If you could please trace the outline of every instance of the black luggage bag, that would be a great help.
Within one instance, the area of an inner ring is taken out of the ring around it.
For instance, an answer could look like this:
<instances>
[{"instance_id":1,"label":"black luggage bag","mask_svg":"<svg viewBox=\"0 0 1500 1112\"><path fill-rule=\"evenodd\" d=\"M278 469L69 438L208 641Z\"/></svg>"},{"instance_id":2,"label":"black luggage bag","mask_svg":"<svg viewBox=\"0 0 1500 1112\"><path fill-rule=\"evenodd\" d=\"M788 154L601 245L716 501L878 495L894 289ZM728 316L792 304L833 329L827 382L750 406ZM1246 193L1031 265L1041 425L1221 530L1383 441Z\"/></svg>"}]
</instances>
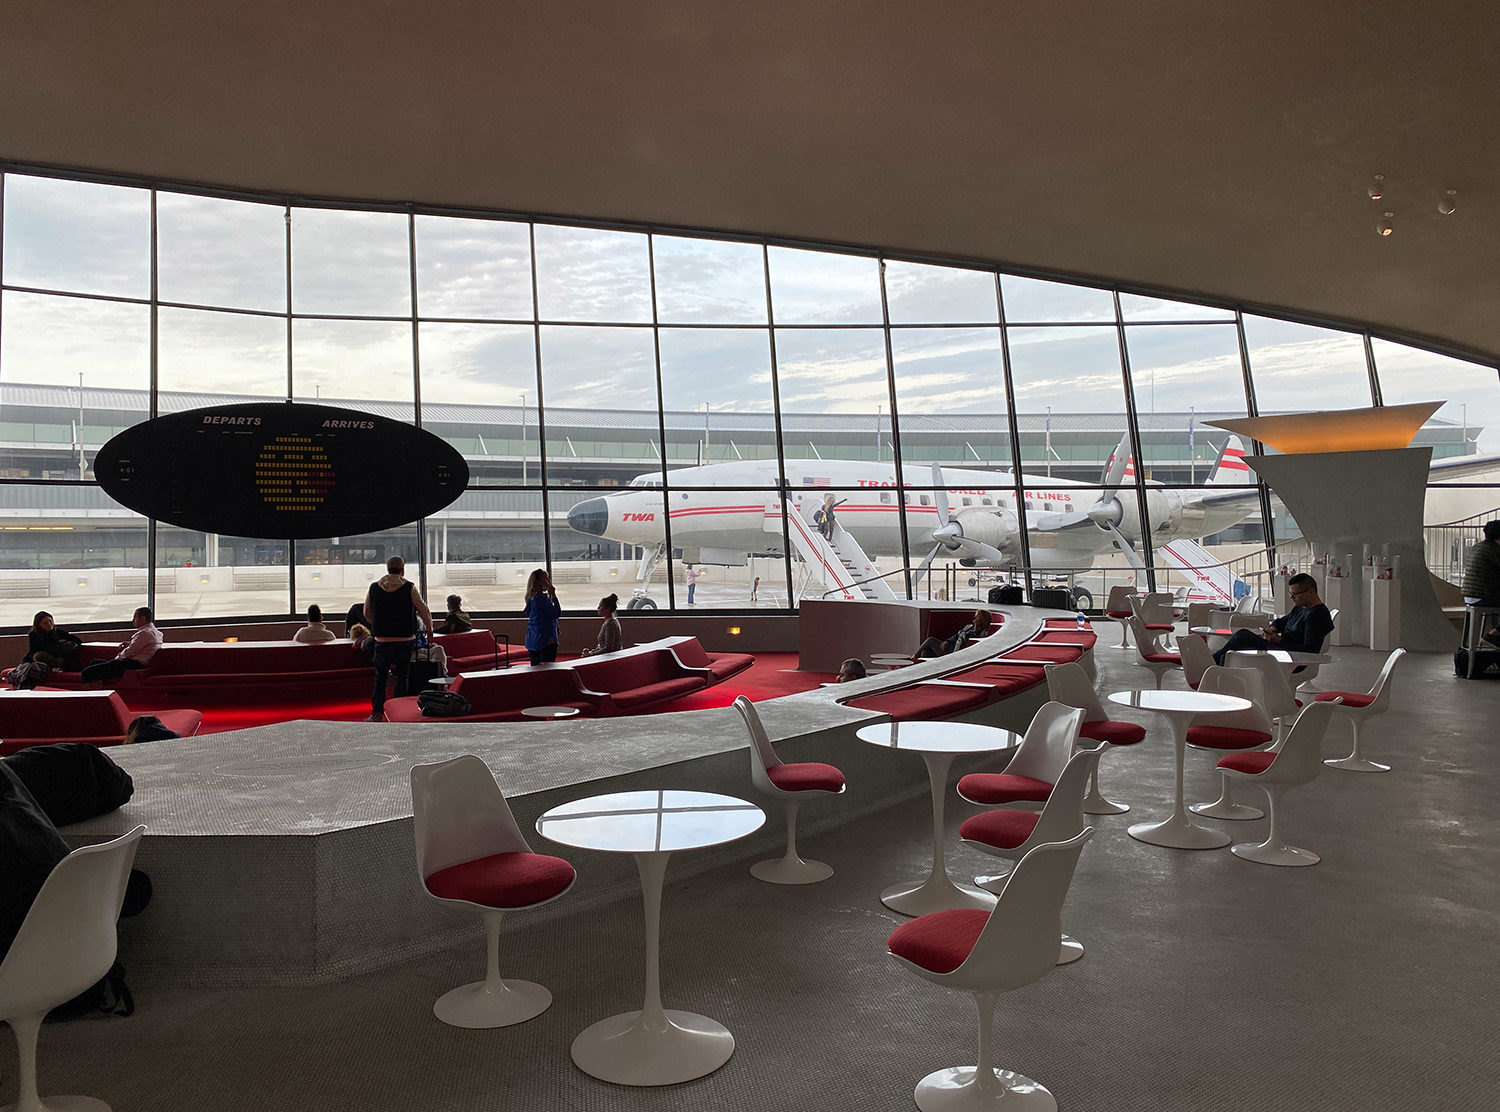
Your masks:
<instances>
[{"instance_id":1,"label":"black luggage bag","mask_svg":"<svg viewBox=\"0 0 1500 1112\"><path fill-rule=\"evenodd\" d=\"M1482 649L1476 653L1476 664L1473 678L1500 679L1500 650ZM1468 678L1469 655L1467 649L1460 649L1454 653L1454 665L1455 675L1461 678Z\"/></svg>"}]
</instances>

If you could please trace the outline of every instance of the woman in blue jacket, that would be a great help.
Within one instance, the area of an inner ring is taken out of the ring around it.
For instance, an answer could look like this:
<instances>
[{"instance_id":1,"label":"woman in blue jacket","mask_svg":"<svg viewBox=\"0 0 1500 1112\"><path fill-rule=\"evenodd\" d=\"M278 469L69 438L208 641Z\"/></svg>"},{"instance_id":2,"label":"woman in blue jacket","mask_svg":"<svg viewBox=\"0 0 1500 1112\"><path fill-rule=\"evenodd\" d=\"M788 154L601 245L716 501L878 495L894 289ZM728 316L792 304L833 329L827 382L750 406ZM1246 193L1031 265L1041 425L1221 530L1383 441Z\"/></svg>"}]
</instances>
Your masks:
<instances>
[{"instance_id":1,"label":"woman in blue jacket","mask_svg":"<svg viewBox=\"0 0 1500 1112\"><path fill-rule=\"evenodd\" d=\"M547 572L539 567L527 580L525 610L528 620L525 642L531 664L555 662L558 650L558 619L562 609Z\"/></svg>"}]
</instances>

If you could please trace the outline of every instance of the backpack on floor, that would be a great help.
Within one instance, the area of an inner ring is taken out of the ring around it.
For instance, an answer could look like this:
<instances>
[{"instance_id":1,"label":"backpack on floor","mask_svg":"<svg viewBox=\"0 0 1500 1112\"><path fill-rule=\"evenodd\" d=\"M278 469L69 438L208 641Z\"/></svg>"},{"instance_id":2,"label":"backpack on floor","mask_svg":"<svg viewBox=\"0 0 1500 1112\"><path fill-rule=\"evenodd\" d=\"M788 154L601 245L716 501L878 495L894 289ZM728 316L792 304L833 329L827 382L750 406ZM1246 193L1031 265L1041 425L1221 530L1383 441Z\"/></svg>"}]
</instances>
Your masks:
<instances>
[{"instance_id":1,"label":"backpack on floor","mask_svg":"<svg viewBox=\"0 0 1500 1112\"><path fill-rule=\"evenodd\" d=\"M417 704L424 717L447 717L466 716L472 712L470 701L459 693L439 690L424 690L417 697Z\"/></svg>"}]
</instances>

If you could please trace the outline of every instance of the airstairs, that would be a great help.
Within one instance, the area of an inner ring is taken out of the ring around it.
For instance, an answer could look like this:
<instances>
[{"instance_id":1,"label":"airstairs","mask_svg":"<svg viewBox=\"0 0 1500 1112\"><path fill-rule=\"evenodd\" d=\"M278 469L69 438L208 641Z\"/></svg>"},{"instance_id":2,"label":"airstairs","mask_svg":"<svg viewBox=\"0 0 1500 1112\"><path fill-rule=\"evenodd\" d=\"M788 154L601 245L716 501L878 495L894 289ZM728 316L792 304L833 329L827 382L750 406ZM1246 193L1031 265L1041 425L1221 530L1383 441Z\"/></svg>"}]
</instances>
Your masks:
<instances>
[{"instance_id":1,"label":"airstairs","mask_svg":"<svg viewBox=\"0 0 1500 1112\"><path fill-rule=\"evenodd\" d=\"M823 503L821 496L807 495L790 498L790 512L786 513L787 530L796 553L829 589L840 591L844 600L885 600L897 597L877 568L852 535L836 523L831 537L825 537L813 522L813 516ZM782 526L783 504L779 498L768 501L764 520L764 531L780 535Z\"/></svg>"}]
</instances>

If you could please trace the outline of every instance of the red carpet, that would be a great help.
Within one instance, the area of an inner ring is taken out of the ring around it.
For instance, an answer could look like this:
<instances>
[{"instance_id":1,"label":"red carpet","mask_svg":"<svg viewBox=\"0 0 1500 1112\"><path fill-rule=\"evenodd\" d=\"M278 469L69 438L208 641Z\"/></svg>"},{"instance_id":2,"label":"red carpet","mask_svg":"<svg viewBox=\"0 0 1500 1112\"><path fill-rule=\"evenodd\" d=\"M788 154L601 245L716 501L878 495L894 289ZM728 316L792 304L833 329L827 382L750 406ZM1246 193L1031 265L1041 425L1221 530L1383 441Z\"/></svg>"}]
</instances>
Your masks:
<instances>
[{"instance_id":1,"label":"red carpet","mask_svg":"<svg viewBox=\"0 0 1500 1112\"><path fill-rule=\"evenodd\" d=\"M260 698L237 702L222 700L194 705L188 699L167 701L135 693L127 702L135 714L172 707L193 706L203 712L202 735L295 720L362 722L371 711L368 696L355 699L280 701ZM756 702L811 689L834 678L829 674L795 672L798 656L795 652L758 653L752 668L712 688L653 706L641 712L647 714L728 706L741 694Z\"/></svg>"}]
</instances>

